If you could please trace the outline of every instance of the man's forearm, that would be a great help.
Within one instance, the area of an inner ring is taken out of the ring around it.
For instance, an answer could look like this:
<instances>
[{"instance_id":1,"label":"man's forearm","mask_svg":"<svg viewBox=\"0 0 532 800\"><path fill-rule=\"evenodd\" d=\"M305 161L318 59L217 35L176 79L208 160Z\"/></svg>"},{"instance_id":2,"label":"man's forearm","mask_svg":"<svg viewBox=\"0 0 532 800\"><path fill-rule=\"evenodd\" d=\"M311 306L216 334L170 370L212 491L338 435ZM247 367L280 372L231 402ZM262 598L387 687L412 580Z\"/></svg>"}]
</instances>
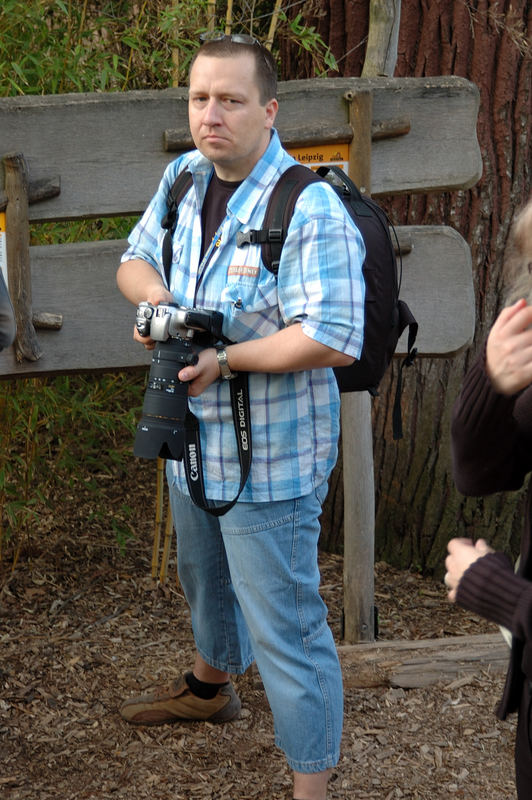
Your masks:
<instances>
[{"instance_id":1,"label":"man's forearm","mask_svg":"<svg viewBox=\"0 0 532 800\"><path fill-rule=\"evenodd\" d=\"M235 371L281 373L326 367L346 366L354 362L352 357L325 345L311 338L304 333L300 324L294 324L265 338L251 340L227 346L226 351L230 368Z\"/></svg>"},{"instance_id":2,"label":"man's forearm","mask_svg":"<svg viewBox=\"0 0 532 800\"><path fill-rule=\"evenodd\" d=\"M353 362L353 357L329 347L311 338L304 333L300 324L296 323L264 338L251 340L227 346L228 363L233 371L281 373L326 367L346 366ZM162 301L171 302L174 298L164 286L161 275L147 262L140 259L135 259L121 263L117 273L117 285L124 296L132 303L137 305L142 301L147 301L155 305Z\"/></svg>"},{"instance_id":3,"label":"man's forearm","mask_svg":"<svg viewBox=\"0 0 532 800\"><path fill-rule=\"evenodd\" d=\"M157 304L163 300L169 301L173 299L171 293L165 288L161 275L150 263L140 259L135 259L121 263L117 273L117 285L124 296L136 306L142 301L147 301L153 304Z\"/></svg>"},{"instance_id":4,"label":"man's forearm","mask_svg":"<svg viewBox=\"0 0 532 800\"><path fill-rule=\"evenodd\" d=\"M252 340L226 346L229 368L235 372L280 373L294 372L322 367L345 366L353 362L352 358L308 337L302 330L300 324L296 324L264 338ZM186 367L178 373L181 381L190 381L189 392L190 396L198 396L213 382L219 378L220 374L215 350L211 347L199 353L199 362L195 365Z\"/></svg>"}]
</instances>

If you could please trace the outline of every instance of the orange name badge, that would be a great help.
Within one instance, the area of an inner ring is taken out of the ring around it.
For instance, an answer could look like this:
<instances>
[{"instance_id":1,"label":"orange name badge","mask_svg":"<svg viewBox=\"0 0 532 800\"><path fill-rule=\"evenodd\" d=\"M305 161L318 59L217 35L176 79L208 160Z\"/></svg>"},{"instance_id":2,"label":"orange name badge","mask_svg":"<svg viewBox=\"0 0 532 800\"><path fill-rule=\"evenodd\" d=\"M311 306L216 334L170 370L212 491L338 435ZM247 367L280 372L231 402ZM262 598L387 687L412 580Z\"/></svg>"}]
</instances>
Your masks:
<instances>
[{"instance_id":1,"label":"orange name badge","mask_svg":"<svg viewBox=\"0 0 532 800\"><path fill-rule=\"evenodd\" d=\"M318 145L313 147L287 148L288 152L300 163L315 169L321 166L337 165L347 173L348 172L349 150L349 146L346 142L342 144Z\"/></svg>"},{"instance_id":2,"label":"orange name badge","mask_svg":"<svg viewBox=\"0 0 532 800\"><path fill-rule=\"evenodd\" d=\"M238 265L230 265L228 268L228 275L233 276L237 275L242 277L257 278L259 274L260 268L256 266Z\"/></svg>"}]
</instances>

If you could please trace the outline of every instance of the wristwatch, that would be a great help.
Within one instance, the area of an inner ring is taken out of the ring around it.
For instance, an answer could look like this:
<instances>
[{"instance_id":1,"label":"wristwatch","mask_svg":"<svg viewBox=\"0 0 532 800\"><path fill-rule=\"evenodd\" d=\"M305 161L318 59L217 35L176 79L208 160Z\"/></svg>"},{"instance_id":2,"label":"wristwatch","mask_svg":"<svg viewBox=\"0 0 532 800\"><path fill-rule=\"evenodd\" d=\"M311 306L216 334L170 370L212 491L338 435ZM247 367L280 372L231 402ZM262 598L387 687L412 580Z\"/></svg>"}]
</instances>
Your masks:
<instances>
[{"instance_id":1,"label":"wristwatch","mask_svg":"<svg viewBox=\"0 0 532 800\"><path fill-rule=\"evenodd\" d=\"M226 349L222 346L216 347L216 353L220 371L220 377L224 380L230 380L236 378L238 373L232 372L230 368L228 363Z\"/></svg>"}]
</instances>

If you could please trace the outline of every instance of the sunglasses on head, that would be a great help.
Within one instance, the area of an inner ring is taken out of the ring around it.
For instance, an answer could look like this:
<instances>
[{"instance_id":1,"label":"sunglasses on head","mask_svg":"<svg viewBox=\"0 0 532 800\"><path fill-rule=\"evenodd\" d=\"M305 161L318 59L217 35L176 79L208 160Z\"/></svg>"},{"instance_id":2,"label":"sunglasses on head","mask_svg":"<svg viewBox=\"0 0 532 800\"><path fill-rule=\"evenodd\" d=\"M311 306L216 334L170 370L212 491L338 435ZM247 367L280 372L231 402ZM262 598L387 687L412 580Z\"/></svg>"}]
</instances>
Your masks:
<instances>
[{"instance_id":1,"label":"sunglasses on head","mask_svg":"<svg viewBox=\"0 0 532 800\"><path fill-rule=\"evenodd\" d=\"M201 34L199 38L202 43L221 41L228 40L234 43L249 45L260 45L260 42L255 38L246 34L227 34L220 32L213 31L211 32L206 32Z\"/></svg>"}]
</instances>

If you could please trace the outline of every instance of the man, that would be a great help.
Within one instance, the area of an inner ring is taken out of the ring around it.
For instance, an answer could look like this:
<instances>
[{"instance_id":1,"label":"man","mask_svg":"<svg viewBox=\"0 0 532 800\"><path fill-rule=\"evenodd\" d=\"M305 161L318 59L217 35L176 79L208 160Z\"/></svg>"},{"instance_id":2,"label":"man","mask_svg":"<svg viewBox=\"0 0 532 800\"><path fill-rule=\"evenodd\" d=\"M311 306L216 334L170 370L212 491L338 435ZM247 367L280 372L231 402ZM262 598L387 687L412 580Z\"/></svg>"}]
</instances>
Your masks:
<instances>
[{"instance_id":1,"label":"man","mask_svg":"<svg viewBox=\"0 0 532 800\"><path fill-rule=\"evenodd\" d=\"M173 517L177 527L179 576L189 605L197 653L193 670L163 689L125 702L120 713L131 723L154 724L186 719L230 720L238 715L241 706L229 679L231 674L242 674L255 659L274 715L276 739L294 773L294 799L325 800L330 769L338 762L342 722L342 684L339 663L318 587L317 545L321 507L336 458L339 427L339 398L332 367L347 365L360 355L362 345L364 289L361 267L365 253L362 239L331 187L321 182L306 188L297 203L276 278L261 263L259 245L237 246L235 233L261 227L269 194L281 174L295 162L282 148L273 126L277 112L275 64L270 53L251 37L222 35L203 44L192 63L189 81L189 125L197 149L169 165L155 197L132 234L118 274L118 286L131 303L165 301L224 312L224 335L234 342L220 352L211 347L200 351L198 364L180 369L179 380L189 382L189 405L200 421L207 498L227 502L238 492L240 472L235 450L229 381L235 373L249 372L253 457L250 475L235 507L218 519L194 505L189 499L182 461L169 461L167 469ZM161 273L162 228L168 190L185 166L191 171L194 185L180 204L169 287ZM149 348L154 343L135 332L135 337Z\"/></svg>"}]
</instances>

